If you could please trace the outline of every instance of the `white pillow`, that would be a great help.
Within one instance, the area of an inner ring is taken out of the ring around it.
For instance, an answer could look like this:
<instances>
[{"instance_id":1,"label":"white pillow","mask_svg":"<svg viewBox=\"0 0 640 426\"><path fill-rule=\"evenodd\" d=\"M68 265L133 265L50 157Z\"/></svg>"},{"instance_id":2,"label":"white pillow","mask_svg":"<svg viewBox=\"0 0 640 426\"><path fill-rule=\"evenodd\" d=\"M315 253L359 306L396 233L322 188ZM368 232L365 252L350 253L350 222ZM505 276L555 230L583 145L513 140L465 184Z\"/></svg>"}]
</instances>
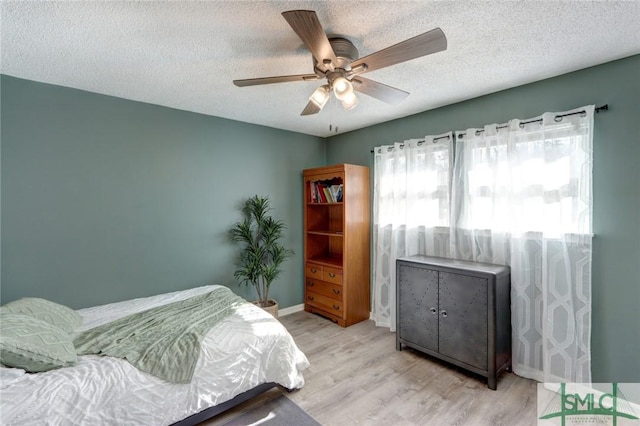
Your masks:
<instances>
[{"instance_id":1,"label":"white pillow","mask_svg":"<svg viewBox=\"0 0 640 426\"><path fill-rule=\"evenodd\" d=\"M69 334L58 328L44 321L25 315L8 312L0 309L0 363L5 366L21 368L29 372L39 372L46 371L75 364L77 357L74 345Z\"/></svg>"},{"instance_id":2,"label":"white pillow","mask_svg":"<svg viewBox=\"0 0 640 426\"><path fill-rule=\"evenodd\" d=\"M82 318L77 312L70 308L60 304L41 298L36 298L29 297L22 298L6 304L2 306L2 310L14 313L27 315L44 321L63 330L68 333L72 332L82 323Z\"/></svg>"}]
</instances>

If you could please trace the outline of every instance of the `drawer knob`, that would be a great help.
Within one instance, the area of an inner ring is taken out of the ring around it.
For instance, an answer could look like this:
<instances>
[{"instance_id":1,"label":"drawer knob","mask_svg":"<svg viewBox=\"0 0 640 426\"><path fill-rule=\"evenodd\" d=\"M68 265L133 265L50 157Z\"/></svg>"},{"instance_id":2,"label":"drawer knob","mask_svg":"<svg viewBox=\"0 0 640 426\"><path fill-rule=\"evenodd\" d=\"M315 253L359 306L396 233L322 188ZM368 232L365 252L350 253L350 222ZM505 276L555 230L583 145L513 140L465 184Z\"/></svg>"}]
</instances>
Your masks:
<instances>
[{"instance_id":1,"label":"drawer knob","mask_svg":"<svg viewBox=\"0 0 640 426\"><path fill-rule=\"evenodd\" d=\"M440 312L443 317L447 317L447 313L446 310L443 310Z\"/></svg>"},{"instance_id":2,"label":"drawer knob","mask_svg":"<svg viewBox=\"0 0 640 426\"><path fill-rule=\"evenodd\" d=\"M314 282L310 281L308 283L307 281L307 286L313 287L314 286Z\"/></svg>"},{"instance_id":3,"label":"drawer knob","mask_svg":"<svg viewBox=\"0 0 640 426\"><path fill-rule=\"evenodd\" d=\"M314 297L312 296L308 296L308 300L309 300L313 301L314 299Z\"/></svg>"},{"instance_id":4,"label":"drawer knob","mask_svg":"<svg viewBox=\"0 0 640 426\"><path fill-rule=\"evenodd\" d=\"M311 268L311 272L315 274L316 272L317 274L317 269L313 268Z\"/></svg>"},{"instance_id":5,"label":"drawer knob","mask_svg":"<svg viewBox=\"0 0 640 426\"><path fill-rule=\"evenodd\" d=\"M334 304L333 307L335 310L339 310L340 308L340 307Z\"/></svg>"},{"instance_id":6,"label":"drawer knob","mask_svg":"<svg viewBox=\"0 0 640 426\"><path fill-rule=\"evenodd\" d=\"M330 278L335 278L336 276L336 274L334 273L330 273L328 274Z\"/></svg>"},{"instance_id":7,"label":"drawer knob","mask_svg":"<svg viewBox=\"0 0 640 426\"><path fill-rule=\"evenodd\" d=\"M336 289L333 289L333 293L337 295L340 294L340 290Z\"/></svg>"},{"instance_id":8,"label":"drawer knob","mask_svg":"<svg viewBox=\"0 0 640 426\"><path fill-rule=\"evenodd\" d=\"M437 312L436 308L432 307L430 310L430 311L432 314L436 314Z\"/></svg>"}]
</instances>

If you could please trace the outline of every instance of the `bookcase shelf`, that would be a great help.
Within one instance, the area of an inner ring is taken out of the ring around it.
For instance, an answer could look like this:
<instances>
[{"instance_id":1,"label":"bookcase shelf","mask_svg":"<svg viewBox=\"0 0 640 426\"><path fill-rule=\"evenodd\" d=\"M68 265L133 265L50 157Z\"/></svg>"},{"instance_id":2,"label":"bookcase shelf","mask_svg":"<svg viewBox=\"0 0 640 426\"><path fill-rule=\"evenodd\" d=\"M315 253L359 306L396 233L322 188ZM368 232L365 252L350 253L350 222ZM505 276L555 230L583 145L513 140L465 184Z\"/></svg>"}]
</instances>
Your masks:
<instances>
[{"instance_id":1,"label":"bookcase shelf","mask_svg":"<svg viewBox=\"0 0 640 426\"><path fill-rule=\"evenodd\" d=\"M324 266L337 267L342 267L342 257L316 257L308 259L309 262L316 263Z\"/></svg>"},{"instance_id":2,"label":"bookcase shelf","mask_svg":"<svg viewBox=\"0 0 640 426\"><path fill-rule=\"evenodd\" d=\"M323 231L320 230L316 231L307 231L308 234L315 235L322 235L336 237L343 237L344 234L340 231Z\"/></svg>"},{"instance_id":3,"label":"bookcase shelf","mask_svg":"<svg viewBox=\"0 0 640 426\"><path fill-rule=\"evenodd\" d=\"M312 169L303 171L304 181L304 204L305 310L322 315L345 327L369 318L370 302L369 262L370 224L369 211L369 171L367 167L344 164Z\"/></svg>"},{"instance_id":4,"label":"bookcase shelf","mask_svg":"<svg viewBox=\"0 0 640 426\"><path fill-rule=\"evenodd\" d=\"M308 202L307 204L310 206L314 207L317 206L326 206L341 205L344 203L342 202Z\"/></svg>"}]
</instances>

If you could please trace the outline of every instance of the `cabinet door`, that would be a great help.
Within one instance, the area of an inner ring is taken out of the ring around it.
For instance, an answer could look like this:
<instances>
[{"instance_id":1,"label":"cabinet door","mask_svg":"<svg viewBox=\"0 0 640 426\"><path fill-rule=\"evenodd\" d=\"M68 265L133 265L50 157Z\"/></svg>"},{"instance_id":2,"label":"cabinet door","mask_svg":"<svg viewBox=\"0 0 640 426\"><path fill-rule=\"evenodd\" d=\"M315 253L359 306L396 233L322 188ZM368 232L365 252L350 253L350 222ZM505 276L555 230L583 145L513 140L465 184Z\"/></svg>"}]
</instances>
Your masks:
<instances>
[{"instance_id":1,"label":"cabinet door","mask_svg":"<svg viewBox=\"0 0 640 426\"><path fill-rule=\"evenodd\" d=\"M483 370L487 370L487 353L488 349L487 322L488 317L487 310L487 279L445 272L440 272L439 279L439 353L448 356Z\"/></svg>"},{"instance_id":2,"label":"cabinet door","mask_svg":"<svg viewBox=\"0 0 640 426\"><path fill-rule=\"evenodd\" d=\"M438 351L438 275L437 271L400 264L397 272L399 289L398 294L398 306L399 312L398 331L400 338L433 351Z\"/></svg>"}]
</instances>

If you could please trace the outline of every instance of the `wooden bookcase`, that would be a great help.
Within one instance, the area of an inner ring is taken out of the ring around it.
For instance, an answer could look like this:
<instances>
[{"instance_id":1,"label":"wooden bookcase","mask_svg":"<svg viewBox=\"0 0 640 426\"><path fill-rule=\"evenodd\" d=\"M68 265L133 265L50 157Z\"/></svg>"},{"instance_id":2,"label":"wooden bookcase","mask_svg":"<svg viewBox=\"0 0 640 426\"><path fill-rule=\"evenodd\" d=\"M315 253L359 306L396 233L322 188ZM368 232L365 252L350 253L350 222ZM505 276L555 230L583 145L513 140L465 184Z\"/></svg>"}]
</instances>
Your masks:
<instances>
[{"instance_id":1,"label":"wooden bookcase","mask_svg":"<svg viewBox=\"0 0 640 426\"><path fill-rule=\"evenodd\" d=\"M368 167L343 164L304 170L304 239L305 279L305 310L327 317L342 326L346 327L369 318L370 312L370 186Z\"/></svg>"}]
</instances>

